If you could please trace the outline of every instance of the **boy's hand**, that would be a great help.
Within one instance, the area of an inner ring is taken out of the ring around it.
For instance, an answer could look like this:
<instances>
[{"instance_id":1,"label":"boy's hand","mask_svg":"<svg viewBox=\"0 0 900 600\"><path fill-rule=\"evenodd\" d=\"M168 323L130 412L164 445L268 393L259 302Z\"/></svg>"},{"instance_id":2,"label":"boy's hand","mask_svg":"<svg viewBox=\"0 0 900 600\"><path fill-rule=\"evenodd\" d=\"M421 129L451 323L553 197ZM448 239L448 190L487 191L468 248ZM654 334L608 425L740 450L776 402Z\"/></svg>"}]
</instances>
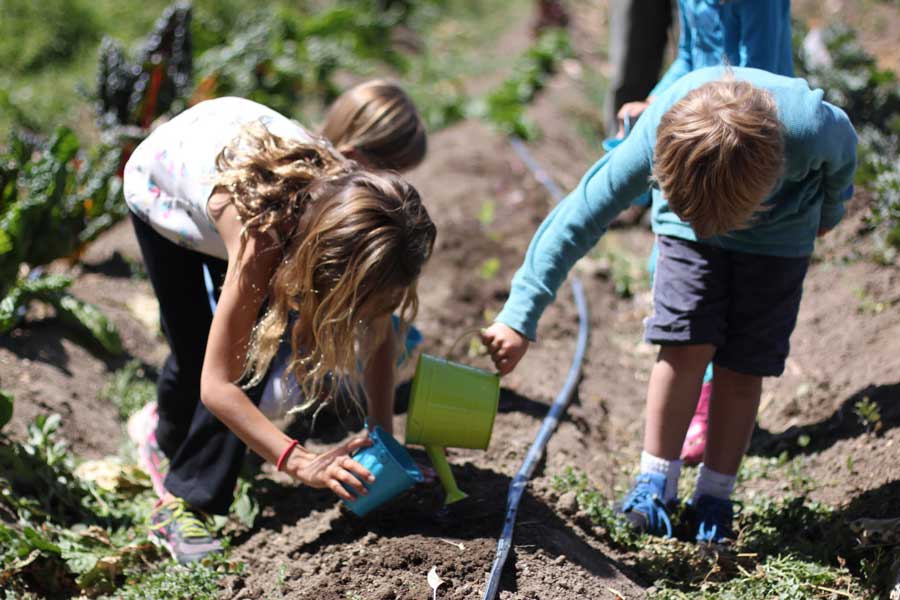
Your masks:
<instances>
[{"instance_id":1,"label":"boy's hand","mask_svg":"<svg viewBox=\"0 0 900 600\"><path fill-rule=\"evenodd\" d=\"M825 235L830 232L833 228L819 228L817 232L817 237L821 237Z\"/></svg>"},{"instance_id":2,"label":"boy's hand","mask_svg":"<svg viewBox=\"0 0 900 600\"><path fill-rule=\"evenodd\" d=\"M373 444L367 436L355 438L322 454L314 454L297 446L290 456L285 470L294 478L311 487L318 488L328 488L341 498L352 501L356 498L341 484L347 484L356 494L362 496L368 493L362 482L372 484L375 480L374 476L363 466L351 458L350 454L358 449Z\"/></svg>"},{"instance_id":3,"label":"boy's hand","mask_svg":"<svg viewBox=\"0 0 900 600\"><path fill-rule=\"evenodd\" d=\"M506 325L496 322L481 332L482 341L488 349L495 366L501 375L507 374L513 370L529 348L529 341L526 337Z\"/></svg>"}]
</instances>

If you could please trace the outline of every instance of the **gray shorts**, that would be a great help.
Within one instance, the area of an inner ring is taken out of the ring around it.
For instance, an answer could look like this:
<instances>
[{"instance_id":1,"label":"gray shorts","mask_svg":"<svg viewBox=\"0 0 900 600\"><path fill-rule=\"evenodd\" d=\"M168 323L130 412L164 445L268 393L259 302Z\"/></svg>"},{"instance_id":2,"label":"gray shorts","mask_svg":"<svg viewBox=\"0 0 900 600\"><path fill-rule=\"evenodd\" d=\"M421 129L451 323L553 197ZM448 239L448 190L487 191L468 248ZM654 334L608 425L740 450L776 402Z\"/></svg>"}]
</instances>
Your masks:
<instances>
[{"instance_id":1,"label":"gray shorts","mask_svg":"<svg viewBox=\"0 0 900 600\"><path fill-rule=\"evenodd\" d=\"M808 257L781 257L738 252L667 236L658 236L659 254L653 286L653 313L645 323L645 339L650 343L666 345L711 344L717 348L712 363L741 373L759 376L777 376L782 374L789 349L789 339L797 320L803 282L809 262Z\"/></svg>"}]
</instances>

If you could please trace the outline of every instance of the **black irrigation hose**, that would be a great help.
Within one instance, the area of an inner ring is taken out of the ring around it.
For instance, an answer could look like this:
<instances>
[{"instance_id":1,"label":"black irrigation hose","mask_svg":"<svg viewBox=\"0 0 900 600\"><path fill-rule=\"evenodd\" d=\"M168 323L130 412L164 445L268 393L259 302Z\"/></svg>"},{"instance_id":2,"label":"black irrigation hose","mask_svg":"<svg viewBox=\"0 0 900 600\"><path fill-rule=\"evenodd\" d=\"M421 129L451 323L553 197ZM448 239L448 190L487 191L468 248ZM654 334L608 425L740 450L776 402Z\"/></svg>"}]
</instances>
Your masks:
<instances>
[{"instance_id":1,"label":"black irrigation hose","mask_svg":"<svg viewBox=\"0 0 900 600\"><path fill-rule=\"evenodd\" d=\"M555 399L543 421L541 428L531 446L522 465L511 483L507 498L507 507L503 530L498 542L496 554L482 600L494 600L499 587L501 574L511 547L512 535L519 503L526 486L549 440L569 404L577 385L587 344L589 319L587 305L581 281L576 275L570 280L579 318L579 327L575 353L565 382ZM562 191L552 178L543 170L520 139L514 137L509 139L513 148L538 181L547 189L557 203L563 199Z\"/></svg>"}]
</instances>

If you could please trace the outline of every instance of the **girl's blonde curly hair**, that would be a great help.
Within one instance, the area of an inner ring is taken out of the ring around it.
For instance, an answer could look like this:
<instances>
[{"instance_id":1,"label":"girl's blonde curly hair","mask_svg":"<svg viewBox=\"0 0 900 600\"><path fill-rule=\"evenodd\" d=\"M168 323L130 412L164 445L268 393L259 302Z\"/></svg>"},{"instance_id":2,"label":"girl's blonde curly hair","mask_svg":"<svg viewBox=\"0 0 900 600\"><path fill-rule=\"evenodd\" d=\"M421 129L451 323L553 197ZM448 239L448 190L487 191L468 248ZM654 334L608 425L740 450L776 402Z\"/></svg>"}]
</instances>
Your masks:
<instances>
[{"instance_id":1,"label":"girl's blonde curly hair","mask_svg":"<svg viewBox=\"0 0 900 600\"><path fill-rule=\"evenodd\" d=\"M394 173L361 171L356 163L346 160L328 141L314 136L308 144L275 136L259 124L245 129L241 137L219 155L216 164L219 171L218 185L228 192L243 224L241 253L251 230L271 234L281 241L283 257L270 281L266 311L252 333L243 380L248 387L262 382L289 326L293 358L288 371L293 373L306 399L305 407L326 398L344 378L356 383L361 373L358 351L362 334L369 321L398 310L402 321L411 322L417 310L416 282L432 251L436 230L416 190Z\"/></svg>"}]
</instances>

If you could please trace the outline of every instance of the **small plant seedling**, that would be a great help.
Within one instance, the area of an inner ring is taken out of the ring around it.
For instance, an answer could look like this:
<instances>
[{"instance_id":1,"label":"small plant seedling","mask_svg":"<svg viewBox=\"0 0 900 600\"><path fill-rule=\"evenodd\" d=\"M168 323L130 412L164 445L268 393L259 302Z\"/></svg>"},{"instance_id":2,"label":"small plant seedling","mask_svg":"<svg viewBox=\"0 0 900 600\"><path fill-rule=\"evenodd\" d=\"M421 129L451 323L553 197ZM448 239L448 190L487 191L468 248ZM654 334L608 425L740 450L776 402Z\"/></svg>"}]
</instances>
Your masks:
<instances>
[{"instance_id":1,"label":"small plant seedling","mask_svg":"<svg viewBox=\"0 0 900 600\"><path fill-rule=\"evenodd\" d=\"M490 257L483 262L480 268L479 273L480 277L485 280L491 280L495 278L499 272L501 264L499 258L495 257Z\"/></svg>"},{"instance_id":2,"label":"small plant seedling","mask_svg":"<svg viewBox=\"0 0 900 600\"><path fill-rule=\"evenodd\" d=\"M882 424L879 406L867 396L854 405L854 411L860 423L865 427L867 432L878 432L882 429Z\"/></svg>"},{"instance_id":3,"label":"small plant seedling","mask_svg":"<svg viewBox=\"0 0 900 600\"><path fill-rule=\"evenodd\" d=\"M495 222L495 205L493 201L487 200L482 204L477 218L482 227L488 228Z\"/></svg>"},{"instance_id":4,"label":"small plant seedling","mask_svg":"<svg viewBox=\"0 0 900 600\"><path fill-rule=\"evenodd\" d=\"M123 367L115 372L101 391L100 398L111 402L118 408L120 417L124 420L139 410L147 403L156 399L156 384L147 377L142 364L139 360L132 360Z\"/></svg>"}]
</instances>

